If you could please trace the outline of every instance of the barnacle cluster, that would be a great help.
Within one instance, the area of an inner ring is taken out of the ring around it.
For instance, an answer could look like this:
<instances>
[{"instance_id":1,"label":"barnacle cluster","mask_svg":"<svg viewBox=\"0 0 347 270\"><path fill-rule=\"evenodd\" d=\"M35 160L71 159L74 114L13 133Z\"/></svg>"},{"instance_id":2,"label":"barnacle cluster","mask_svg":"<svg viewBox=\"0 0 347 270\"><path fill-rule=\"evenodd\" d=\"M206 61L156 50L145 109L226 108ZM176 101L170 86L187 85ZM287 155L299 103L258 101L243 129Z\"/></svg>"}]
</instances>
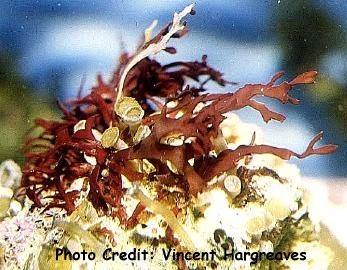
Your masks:
<instances>
[{"instance_id":1,"label":"barnacle cluster","mask_svg":"<svg viewBox=\"0 0 347 270\"><path fill-rule=\"evenodd\" d=\"M220 72L208 66L206 55L201 61L179 62L163 65L150 57L163 50L174 54L175 49L167 46L169 39L182 37L188 31L182 17L195 13L192 4L174 15L173 21L151 39L154 23L145 31L144 40L133 55L122 54L119 66L110 82L106 83L98 76L98 83L87 96L59 105L65 117L59 121L39 119L35 123L44 130L39 137L29 138L26 144L26 162L20 187L9 180L1 181L0 222L0 263L5 266L20 269L122 269L126 267L133 269L259 269L315 269L317 262L322 269L327 268L331 253L319 244L315 227L309 218L305 193L299 181L300 177L296 167L285 162L293 156L303 158L315 154L327 154L335 150L336 146L330 145L315 148L315 143L322 138L322 132L316 135L302 154L286 149L261 144L259 128L241 122L232 111L248 106L258 111L266 122L272 120L282 121L286 118L253 99L259 95L287 103L298 104L298 100L289 95L289 91L298 84L313 83L317 72L311 71L301 74L289 82L275 83L284 73L278 73L266 84L248 84L232 93L205 94L206 77L222 86L229 85ZM223 259L223 252L307 252L307 259L299 262L285 259L272 261L263 258ZM135 248L153 252L151 259L139 261L120 260L116 261L103 260L100 252L110 247L123 251ZM215 250L216 256L210 260L163 259L162 250L170 248L183 252L204 252ZM96 260L63 260L54 258L56 248L63 248L73 253L83 250L96 253ZM11 192L7 189L16 188L16 199ZM1 166L1 180L5 170L6 164ZM198 86L189 86L191 79L196 82Z\"/></svg>"}]
</instances>

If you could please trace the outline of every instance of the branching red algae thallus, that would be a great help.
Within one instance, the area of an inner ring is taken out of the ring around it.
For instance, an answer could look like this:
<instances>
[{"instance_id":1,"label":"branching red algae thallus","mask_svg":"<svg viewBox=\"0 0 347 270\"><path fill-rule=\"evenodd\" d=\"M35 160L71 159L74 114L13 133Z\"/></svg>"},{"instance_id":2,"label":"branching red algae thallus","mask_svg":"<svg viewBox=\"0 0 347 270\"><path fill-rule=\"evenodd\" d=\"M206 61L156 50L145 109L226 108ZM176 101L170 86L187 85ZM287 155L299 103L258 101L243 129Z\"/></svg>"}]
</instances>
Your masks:
<instances>
[{"instance_id":1,"label":"branching red algae thallus","mask_svg":"<svg viewBox=\"0 0 347 270\"><path fill-rule=\"evenodd\" d=\"M263 145L242 145L234 150L224 148L216 155L209 155L214 148L213 140L219 135L219 126L225 117L222 114L249 106L258 111L266 123L271 120L284 121L285 117L279 113L272 111L254 99L259 96L275 99L283 103L299 104L299 100L289 95L291 89L296 85L313 83L318 72L310 71L299 75L292 80L276 84L277 80L284 75L283 72L276 73L267 84L248 84L233 93L213 94L206 93L205 83L211 80L224 87L231 83L224 79L221 73L207 64L207 57L203 56L201 61L187 62L174 62L165 66L148 56L138 61L125 75L122 73L128 64L152 44L158 44L173 27L173 22L152 39L144 43L134 55L121 54L120 63L110 82L104 82L101 76L97 77L97 84L88 95L76 99L72 101L58 104L64 116L61 121L37 119L35 124L43 129L42 135L29 139L26 145L26 161L23 172L22 186L27 196L34 202L34 206L47 208L56 207L64 209L70 214L75 208L74 202L82 190L67 191L76 178L85 178L90 187L88 199L100 213L117 217L121 223L133 228L136 217L127 215L121 200L126 190L122 187L121 175L125 176L131 181L151 181L155 183L158 193L158 200L164 197L164 187L179 187L188 199L203 190L210 179L221 173L236 168L238 160L253 154L271 153L283 159L289 159L293 156L301 158L316 154L327 154L335 151L336 146L330 144L320 147L314 148L315 143L322 138L323 132L318 133L309 144L306 150L300 154L287 149ZM145 113L140 123L130 124L124 123L114 109L116 100L122 95L135 98ZM103 147L97 135L111 127L118 127L120 139L126 147ZM163 138L171 134L177 134L191 140L178 145L163 144ZM149 128L150 134L139 142L133 141L134 133L140 124ZM155 171L147 172L142 170L131 161L140 162L145 159L154 166ZM177 39L187 33L186 24L180 24L178 30L170 36ZM83 119L86 125L76 131L73 127ZM50 191L48 205L42 202L47 191ZM85 156L95 158L95 163L88 162ZM197 86L187 86L190 80L197 82ZM146 208L138 205L136 215ZM166 47L168 53L175 53L175 49ZM176 168L176 172L169 168L168 161ZM200 110L196 110L198 104L205 104ZM194 158L193 166L187 161ZM167 106L172 101L176 106ZM119 88L123 76L124 81ZM123 93L115 92L114 88Z\"/></svg>"}]
</instances>

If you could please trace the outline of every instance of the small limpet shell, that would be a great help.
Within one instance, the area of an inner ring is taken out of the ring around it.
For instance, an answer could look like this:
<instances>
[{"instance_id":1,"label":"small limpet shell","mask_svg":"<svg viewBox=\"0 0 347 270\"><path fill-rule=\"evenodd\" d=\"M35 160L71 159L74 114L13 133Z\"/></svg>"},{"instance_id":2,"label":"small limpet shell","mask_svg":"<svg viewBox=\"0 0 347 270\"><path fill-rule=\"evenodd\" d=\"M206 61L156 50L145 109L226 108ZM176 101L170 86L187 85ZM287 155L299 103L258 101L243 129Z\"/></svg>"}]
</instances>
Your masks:
<instances>
[{"instance_id":1,"label":"small limpet shell","mask_svg":"<svg viewBox=\"0 0 347 270\"><path fill-rule=\"evenodd\" d=\"M104 148L108 148L113 147L115 146L119 137L119 129L116 127L110 127L104 131L101 138L101 144Z\"/></svg>"},{"instance_id":2,"label":"small limpet shell","mask_svg":"<svg viewBox=\"0 0 347 270\"><path fill-rule=\"evenodd\" d=\"M238 195L240 194L241 190L241 180L235 175L227 175L224 180L224 186L226 190L227 190L232 198L234 198Z\"/></svg>"}]
</instances>

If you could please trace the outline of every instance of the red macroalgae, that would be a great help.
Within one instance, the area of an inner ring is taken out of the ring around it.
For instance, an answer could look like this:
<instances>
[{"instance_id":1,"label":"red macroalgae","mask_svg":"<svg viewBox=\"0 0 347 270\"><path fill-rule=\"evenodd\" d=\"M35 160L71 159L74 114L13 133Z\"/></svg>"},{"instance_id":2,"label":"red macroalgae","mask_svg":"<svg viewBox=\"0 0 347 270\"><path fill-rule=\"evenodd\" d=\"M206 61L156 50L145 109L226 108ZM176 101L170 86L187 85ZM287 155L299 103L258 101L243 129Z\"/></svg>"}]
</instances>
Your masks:
<instances>
[{"instance_id":1,"label":"red macroalgae","mask_svg":"<svg viewBox=\"0 0 347 270\"><path fill-rule=\"evenodd\" d=\"M208 181L218 174L236 168L239 159L255 154L271 153L283 159L288 159L292 156L303 158L315 154L328 154L336 149L335 144L314 148L314 144L322 137L322 132L314 137L303 154L299 154L290 150L266 145L242 145L234 150L222 149L213 155L211 153L215 147L215 140L220 135L219 126L224 118L223 114L249 106L258 111L266 122L272 120L283 121L285 117L255 100L257 96L272 98L284 103L299 104L298 100L289 95L289 91L296 85L313 83L317 73L312 71L301 74L289 82L275 83L282 76L283 72L276 73L268 84L248 84L233 93L213 94L206 93L206 81L213 81L222 86L231 84L223 78L222 73L207 65L207 57L203 56L201 61L187 62L176 62L166 65L162 65L153 59L146 57L134 64L124 76L124 69L137 55L151 45L160 42L171 30L174 24L169 24L154 38L145 42L132 57L125 53L120 56L120 63L109 83L105 83L98 75L98 83L89 94L72 101L58 104L64 115L61 121L37 119L35 124L44 130L39 137L28 140L26 147L26 163L24 167L22 185L28 197L34 202L34 206L47 208L56 207L63 208L70 214L75 208L74 202L81 191L67 191L76 178L85 178L84 190L89 183L88 199L100 213L117 217L122 224L132 227L136 224L136 216L144 210L145 206L139 204L131 217L127 216L121 201L125 191L122 185L121 175L125 176L131 181L149 181L154 183L158 192L158 200L162 200L168 192L168 186L181 190L183 198L187 201L205 188ZM115 102L121 95L135 98L145 112L140 125L149 127L150 134L139 142L133 140L134 127L124 123L114 110ZM110 127L119 127L120 133L118 137L128 145L123 150L113 147L104 147L95 134L96 130L101 133ZM135 166L133 160L148 160L156 169L147 173ZM176 133L186 140L177 145L171 145L163 142L163 138ZM188 31L184 25L170 37L181 37ZM50 191L48 204L42 203L43 191ZM73 129L82 120L86 120L84 128ZM95 157L95 164L88 162L86 156ZM170 53L175 53L175 48L163 48ZM188 86L190 80L195 81L197 86ZM175 103L174 107L168 106L168 102ZM169 167L169 163L174 166L175 170ZM194 164L188 163L193 158ZM204 104L197 110L199 104Z\"/></svg>"}]
</instances>

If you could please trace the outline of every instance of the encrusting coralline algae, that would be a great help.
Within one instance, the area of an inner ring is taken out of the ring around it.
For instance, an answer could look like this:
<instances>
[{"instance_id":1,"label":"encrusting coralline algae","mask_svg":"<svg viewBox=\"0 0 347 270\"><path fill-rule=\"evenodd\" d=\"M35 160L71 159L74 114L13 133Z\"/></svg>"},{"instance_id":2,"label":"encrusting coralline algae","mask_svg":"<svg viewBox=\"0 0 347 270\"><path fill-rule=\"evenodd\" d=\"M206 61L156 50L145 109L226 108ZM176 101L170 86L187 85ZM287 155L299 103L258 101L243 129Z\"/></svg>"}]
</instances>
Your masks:
<instances>
[{"instance_id":1,"label":"encrusting coralline algae","mask_svg":"<svg viewBox=\"0 0 347 270\"><path fill-rule=\"evenodd\" d=\"M99 75L97 84L87 96L59 105L65 117L57 122L37 118L36 125L44 130L39 137L29 138L26 144L26 162L21 175L20 168L9 160L1 165L0 210L0 266L10 269L147 269L326 269L332 257L331 251L320 244L317 237L317 225L311 222L307 208L307 195L301 184L298 169L285 161L293 156L303 158L315 154L328 154L336 149L335 144L315 148L315 143L322 138L322 132L316 135L301 155L290 150L261 144L261 131L256 127L242 122L232 111L248 106L258 111L266 122L271 120L284 121L285 117L255 100L255 96L262 96L297 105L298 100L289 95L289 91L298 84L313 83L317 72L311 71L299 75L289 82L275 83L284 73L278 73L266 84L248 84L232 93L207 94L206 81L213 81L222 86L229 85L220 72L208 66L206 55L201 61L179 62L163 65L150 57L163 50L175 54L175 49L166 45L171 38L180 38L188 32L182 19L189 14L195 14L192 4L175 15L172 22L151 39L154 23L145 31L144 40L133 55L122 53L119 66L110 82L106 84ZM132 252L138 256L136 260L120 260L120 252ZM65 260L63 256L70 252L76 260ZM15 181L5 171L17 172ZM290 260L284 257L296 252ZM272 252L274 258L265 257ZM188 84L195 80L194 86Z\"/></svg>"}]
</instances>

